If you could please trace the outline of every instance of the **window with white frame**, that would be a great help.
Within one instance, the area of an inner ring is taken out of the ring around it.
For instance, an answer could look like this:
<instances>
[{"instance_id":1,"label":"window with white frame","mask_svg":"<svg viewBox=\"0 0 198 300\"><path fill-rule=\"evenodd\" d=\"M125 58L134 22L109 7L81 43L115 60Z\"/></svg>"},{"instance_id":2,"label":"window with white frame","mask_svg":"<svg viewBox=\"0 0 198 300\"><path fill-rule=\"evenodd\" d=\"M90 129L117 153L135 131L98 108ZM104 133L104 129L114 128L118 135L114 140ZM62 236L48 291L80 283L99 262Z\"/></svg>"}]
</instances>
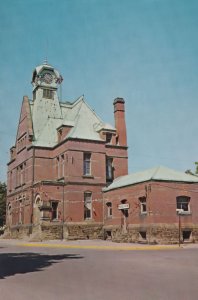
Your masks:
<instances>
[{"instance_id":1,"label":"window with white frame","mask_svg":"<svg viewBox=\"0 0 198 300\"><path fill-rule=\"evenodd\" d=\"M177 211L184 212L190 212L190 197L186 196L178 196L176 199Z\"/></svg>"},{"instance_id":2,"label":"window with white frame","mask_svg":"<svg viewBox=\"0 0 198 300\"><path fill-rule=\"evenodd\" d=\"M84 153L83 158L83 175L91 175L91 153Z\"/></svg>"},{"instance_id":3,"label":"window with white frame","mask_svg":"<svg viewBox=\"0 0 198 300\"><path fill-rule=\"evenodd\" d=\"M90 192L85 192L84 195L84 217L85 221L87 219L91 219L92 217L92 193Z\"/></svg>"},{"instance_id":4,"label":"window with white frame","mask_svg":"<svg viewBox=\"0 0 198 300\"><path fill-rule=\"evenodd\" d=\"M112 217L112 203L110 202L108 202L106 203L107 207L107 217L110 218Z\"/></svg>"},{"instance_id":5,"label":"window with white frame","mask_svg":"<svg viewBox=\"0 0 198 300\"><path fill-rule=\"evenodd\" d=\"M146 214L147 212L147 208L146 197L141 197L139 198L140 210L141 215L142 214Z\"/></svg>"}]
</instances>

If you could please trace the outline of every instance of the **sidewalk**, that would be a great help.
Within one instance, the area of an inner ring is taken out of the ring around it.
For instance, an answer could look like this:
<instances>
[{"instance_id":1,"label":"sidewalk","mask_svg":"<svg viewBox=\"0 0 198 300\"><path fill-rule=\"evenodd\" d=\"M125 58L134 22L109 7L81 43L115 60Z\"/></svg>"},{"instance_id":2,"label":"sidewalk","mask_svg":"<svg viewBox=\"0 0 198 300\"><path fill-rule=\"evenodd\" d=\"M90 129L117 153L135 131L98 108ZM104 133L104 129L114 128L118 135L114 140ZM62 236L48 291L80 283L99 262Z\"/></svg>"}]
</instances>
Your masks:
<instances>
[{"instance_id":1,"label":"sidewalk","mask_svg":"<svg viewBox=\"0 0 198 300\"><path fill-rule=\"evenodd\" d=\"M38 242L30 242L23 240L12 240L0 239L0 245L3 244L11 245L15 246L24 247L55 248L84 249L107 250L120 250L124 251L137 250L173 250L194 248L198 249L198 244L183 244L179 247L178 245L150 245L146 244L128 243L116 243L111 241L97 240L77 240L73 241L61 240L53 240Z\"/></svg>"}]
</instances>

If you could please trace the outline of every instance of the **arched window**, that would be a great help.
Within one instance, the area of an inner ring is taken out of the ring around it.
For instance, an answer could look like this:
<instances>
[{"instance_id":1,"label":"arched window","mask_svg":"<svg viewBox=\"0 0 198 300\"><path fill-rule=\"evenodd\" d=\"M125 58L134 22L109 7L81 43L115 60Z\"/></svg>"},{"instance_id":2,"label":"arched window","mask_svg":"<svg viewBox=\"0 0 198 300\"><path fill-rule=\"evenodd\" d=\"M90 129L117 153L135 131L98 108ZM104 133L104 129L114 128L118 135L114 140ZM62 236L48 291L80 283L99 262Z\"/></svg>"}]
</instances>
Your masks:
<instances>
[{"instance_id":1,"label":"arched window","mask_svg":"<svg viewBox=\"0 0 198 300\"><path fill-rule=\"evenodd\" d=\"M129 205L127 202L127 199L122 199L124 200L121 200L122 209L121 210L124 216L127 217L128 217L128 213Z\"/></svg>"},{"instance_id":2,"label":"arched window","mask_svg":"<svg viewBox=\"0 0 198 300\"><path fill-rule=\"evenodd\" d=\"M39 207L41 204L41 199L39 194L37 194L35 198L35 205Z\"/></svg>"},{"instance_id":3,"label":"arched window","mask_svg":"<svg viewBox=\"0 0 198 300\"><path fill-rule=\"evenodd\" d=\"M113 165L113 158L109 157L106 157L106 181L108 182L112 182L114 178L114 177L113 170L114 172Z\"/></svg>"},{"instance_id":4,"label":"arched window","mask_svg":"<svg viewBox=\"0 0 198 300\"><path fill-rule=\"evenodd\" d=\"M9 201L7 208L8 222L9 225L12 225L12 206L10 202Z\"/></svg>"},{"instance_id":5,"label":"arched window","mask_svg":"<svg viewBox=\"0 0 198 300\"><path fill-rule=\"evenodd\" d=\"M12 213L11 212L12 207L10 201L7 206L8 212L8 213Z\"/></svg>"},{"instance_id":6,"label":"arched window","mask_svg":"<svg viewBox=\"0 0 198 300\"><path fill-rule=\"evenodd\" d=\"M34 214L33 212L34 219L34 224L38 224L40 221L40 219L43 215L43 211L40 211L40 206L41 208L42 203L41 199L40 194L36 194L34 204Z\"/></svg>"},{"instance_id":7,"label":"arched window","mask_svg":"<svg viewBox=\"0 0 198 300\"><path fill-rule=\"evenodd\" d=\"M65 175L65 157L63 153L61 156L61 167L62 171L61 169L62 172L61 176L64 177Z\"/></svg>"}]
</instances>

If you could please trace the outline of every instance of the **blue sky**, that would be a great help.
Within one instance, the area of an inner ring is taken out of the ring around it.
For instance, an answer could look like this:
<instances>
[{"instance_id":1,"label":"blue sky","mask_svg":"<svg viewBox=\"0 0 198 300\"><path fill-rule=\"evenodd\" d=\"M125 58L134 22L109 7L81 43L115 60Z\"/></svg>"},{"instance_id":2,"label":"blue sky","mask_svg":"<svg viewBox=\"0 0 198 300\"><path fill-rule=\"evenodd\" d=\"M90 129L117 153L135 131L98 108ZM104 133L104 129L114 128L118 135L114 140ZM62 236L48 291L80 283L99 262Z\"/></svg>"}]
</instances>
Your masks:
<instances>
[{"instance_id":1,"label":"blue sky","mask_svg":"<svg viewBox=\"0 0 198 300\"><path fill-rule=\"evenodd\" d=\"M104 121L114 124L113 113L113 100L117 97L123 97L126 102L126 117L128 133L129 159L129 171L134 172L159 165L163 165L178 170L194 169L194 162L198 160L198 61L197 57L198 49L197 31L198 27L198 0L59 0L8 0L0 2L0 143L0 181L4 181L6 177L6 164L9 159L9 148L14 144L23 95L27 95L32 98L31 76L34 68L43 62L46 56L49 63L56 67L61 73L64 79L62 86L62 100L74 100L84 93L87 102Z\"/></svg>"}]
</instances>

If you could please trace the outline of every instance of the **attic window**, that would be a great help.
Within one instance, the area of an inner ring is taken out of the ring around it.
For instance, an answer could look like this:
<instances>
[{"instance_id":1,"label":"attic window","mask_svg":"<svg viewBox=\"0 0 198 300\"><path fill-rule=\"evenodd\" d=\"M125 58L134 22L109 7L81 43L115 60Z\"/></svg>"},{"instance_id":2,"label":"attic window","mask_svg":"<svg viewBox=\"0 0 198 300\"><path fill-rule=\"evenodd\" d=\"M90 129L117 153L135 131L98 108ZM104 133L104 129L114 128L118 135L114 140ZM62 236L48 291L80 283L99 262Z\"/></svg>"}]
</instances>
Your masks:
<instances>
[{"instance_id":1,"label":"attic window","mask_svg":"<svg viewBox=\"0 0 198 300\"><path fill-rule=\"evenodd\" d=\"M52 90L48 89L43 89L43 98L50 99L54 99L54 92Z\"/></svg>"}]
</instances>

